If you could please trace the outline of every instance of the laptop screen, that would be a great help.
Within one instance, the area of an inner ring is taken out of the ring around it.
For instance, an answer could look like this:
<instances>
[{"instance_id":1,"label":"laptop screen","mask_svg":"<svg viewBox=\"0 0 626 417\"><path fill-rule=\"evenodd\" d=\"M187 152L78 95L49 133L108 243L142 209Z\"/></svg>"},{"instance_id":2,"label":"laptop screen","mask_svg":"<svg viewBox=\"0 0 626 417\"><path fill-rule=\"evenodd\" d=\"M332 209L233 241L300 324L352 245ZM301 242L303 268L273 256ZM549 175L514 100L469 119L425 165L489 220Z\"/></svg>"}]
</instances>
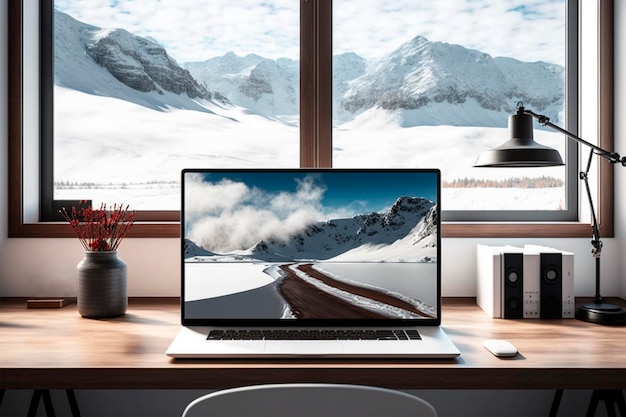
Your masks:
<instances>
[{"instance_id":1,"label":"laptop screen","mask_svg":"<svg viewBox=\"0 0 626 417\"><path fill-rule=\"evenodd\" d=\"M182 172L181 248L182 254L182 320L184 325L257 324L298 325L302 323L320 325L367 325L416 323L420 325L440 325L440 171L433 169L224 169L202 170L193 169Z\"/></svg>"}]
</instances>

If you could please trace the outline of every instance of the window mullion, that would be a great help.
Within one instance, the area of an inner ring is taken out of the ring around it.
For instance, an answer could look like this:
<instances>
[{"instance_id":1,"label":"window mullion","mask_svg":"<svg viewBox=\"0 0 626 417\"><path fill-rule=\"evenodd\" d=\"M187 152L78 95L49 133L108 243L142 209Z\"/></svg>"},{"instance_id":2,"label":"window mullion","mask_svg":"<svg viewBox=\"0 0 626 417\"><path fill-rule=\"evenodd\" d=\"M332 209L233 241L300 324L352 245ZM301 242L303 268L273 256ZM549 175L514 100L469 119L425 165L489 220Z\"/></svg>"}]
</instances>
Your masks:
<instances>
[{"instance_id":1,"label":"window mullion","mask_svg":"<svg viewBox=\"0 0 626 417\"><path fill-rule=\"evenodd\" d=\"M332 161L332 0L301 0L300 34L301 33L300 98L300 167L332 167Z\"/></svg>"}]
</instances>

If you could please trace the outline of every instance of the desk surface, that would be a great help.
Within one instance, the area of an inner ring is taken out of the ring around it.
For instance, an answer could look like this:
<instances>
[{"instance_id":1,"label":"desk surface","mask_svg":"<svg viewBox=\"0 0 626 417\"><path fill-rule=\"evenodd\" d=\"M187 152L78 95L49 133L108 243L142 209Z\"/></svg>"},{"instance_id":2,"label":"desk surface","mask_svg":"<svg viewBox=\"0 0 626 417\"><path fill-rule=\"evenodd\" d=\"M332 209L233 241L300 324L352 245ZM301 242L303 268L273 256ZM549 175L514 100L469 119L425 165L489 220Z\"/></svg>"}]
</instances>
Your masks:
<instances>
[{"instance_id":1,"label":"desk surface","mask_svg":"<svg viewBox=\"0 0 626 417\"><path fill-rule=\"evenodd\" d=\"M261 383L316 382L356 383L406 389L554 389L611 389L626 388L626 327L609 327L586 323L574 319L554 320L510 320L492 319L476 306L473 298L444 299L442 326L463 354L455 360L288 360L171 360L164 352L179 328L179 308L177 299L131 299L126 315L116 319L94 320L81 318L73 304L60 309L27 309L24 300L1 300L0 305L0 388L15 389L45 388L114 389L149 388L210 389ZM511 359L497 359L482 347L482 341L489 338L504 338L515 344L521 354Z\"/></svg>"}]
</instances>

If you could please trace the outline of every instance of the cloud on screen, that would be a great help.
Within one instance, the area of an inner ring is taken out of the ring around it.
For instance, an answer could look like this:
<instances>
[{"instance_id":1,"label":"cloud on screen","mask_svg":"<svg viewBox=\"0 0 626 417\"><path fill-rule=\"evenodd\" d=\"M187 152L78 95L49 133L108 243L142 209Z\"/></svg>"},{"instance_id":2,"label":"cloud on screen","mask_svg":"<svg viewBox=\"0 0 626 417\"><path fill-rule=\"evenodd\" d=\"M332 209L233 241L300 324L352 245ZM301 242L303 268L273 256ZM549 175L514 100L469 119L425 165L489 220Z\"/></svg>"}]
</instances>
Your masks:
<instances>
[{"instance_id":1,"label":"cloud on screen","mask_svg":"<svg viewBox=\"0 0 626 417\"><path fill-rule=\"evenodd\" d=\"M224 179L214 183L205 181L198 175L188 179L185 185L185 222L188 226L187 237L206 249L218 253L226 253L250 248L260 240L269 238L284 239L312 223L334 215L342 215L346 213L331 213L321 205L325 187L315 182L314 177L307 177L296 183L293 191L270 192L249 186L243 183Z\"/></svg>"}]
</instances>

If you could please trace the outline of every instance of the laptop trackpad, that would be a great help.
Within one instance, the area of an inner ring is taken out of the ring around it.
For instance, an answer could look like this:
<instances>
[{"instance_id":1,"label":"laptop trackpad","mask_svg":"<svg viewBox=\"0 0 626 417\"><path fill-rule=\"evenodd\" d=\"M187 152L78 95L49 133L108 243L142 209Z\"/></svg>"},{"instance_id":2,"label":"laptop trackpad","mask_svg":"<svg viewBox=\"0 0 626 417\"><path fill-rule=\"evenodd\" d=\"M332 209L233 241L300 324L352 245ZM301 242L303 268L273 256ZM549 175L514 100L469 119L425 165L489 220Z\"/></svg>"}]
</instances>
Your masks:
<instances>
[{"instance_id":1,"label":"laptop trackpad","mask_svg":"<svg viewBox=\"0 0 626 417\"><path fill-rule=\"evenodd\" d=\"M265 346L264 352L269 353L291 355L315 355L337 353L341 353L343 350L343 343L340 341L287 341L267 342Z\"/></svg>"}]
</instances>

